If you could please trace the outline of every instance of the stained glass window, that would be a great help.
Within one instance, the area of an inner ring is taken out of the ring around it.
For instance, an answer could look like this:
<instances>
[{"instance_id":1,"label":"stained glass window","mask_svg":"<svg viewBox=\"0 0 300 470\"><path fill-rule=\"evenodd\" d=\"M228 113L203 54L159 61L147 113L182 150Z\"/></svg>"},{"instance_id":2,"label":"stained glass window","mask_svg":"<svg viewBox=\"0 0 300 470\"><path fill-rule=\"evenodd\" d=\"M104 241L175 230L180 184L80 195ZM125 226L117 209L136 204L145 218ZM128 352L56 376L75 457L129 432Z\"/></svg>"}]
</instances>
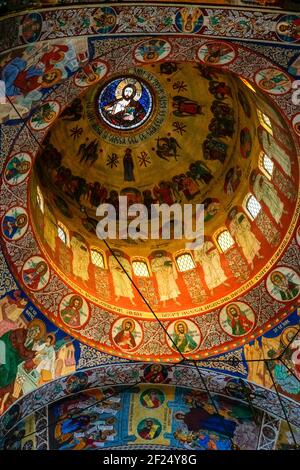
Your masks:
<instances>
[{"instance_id":1,"label":"stained glass window","mask_svg":"<svg viewBox=\"0 0 300 470\"><path fill-rule=\"evenodd\" d=\"M148 268L147 263L143 261L133 261L132 264L134 274L139 277L148 277L150 276Z\"/></svg>"},{"instance_id":2,"label":"stained glass window","mask_svg":"<svg viewBox=\"0 0 300 470\"><path fill-rule=\"evenodd\" d=\"M44 198L41 191L39 186L37 186L37 192L36 199L39 207L42 212L43 214L44 212Z\"/></svg>"},{"instance_id":3,"label":"stained glass window","mask_svg":"<svg viewBox=\"0 0 300 470\"><path fill-rule=\"evenodd\" d=\"M102 254L98 250L92 249L91 252L91 260L94 265L100 268L104 269L105 267L104 262L104 258Z\"/></svg>"},{"instance_id":4,"label":"stained glass window","mask_svg":"<svg viewBox=\"0 0 300 470\"><path fill-rule=\"evenodd\" d=\"M266 154L263 154L261 161L261 164L264 171L267 175L268 177L272 177L273 172L274 168L274 164L270 157Z\"/></svg>"},{"instance_id":5,"label":"stained glass window","mask_svg":"<svg viewBox=\"0 0 300 470\"><path fill-rule=\"evenodd\" d=\"M149 117L153 107L153 101L151 93L146 83L141 80L136 79L132 77L119 77L108 82L101 91L98 100L98 107L100 116L106 124L113 128L121 130L128 130L137 128L144 124Z\"/></svg>"},{"instance_id":6,"label":"stained glass window","mask_svg":"<svg viewBox=\"0 0 300 470\"><path fill-rule=\"evenodd\" d=\"M179 271L184 272L195 268L195 264L191 255L187 253L180 255L176 258L176 261Z\"/></svg>"},{"instance_id":7,"label":"stained glass window","mask_svg":"<svg viewBox=\"0 0 300 470\"><path fill-rule=\"evenodd\" d=\"M60 239L64 244L68 244L68 231L66 227L60 222L58 222L57 228L57 232L58 236Z\"/></svg>"},{"instance_id":8,"label":"stained glass window","mask_svg":"<svg viewBox=\"0 0 300 470\"><path fill-rule=\"evenodd\" d=\"M254 195L250 194L252 195L249 195L246 201L246 208L248 212L253 220L256 218L259 213L261 209L261 205Z\"/></svg>"},{"instance_id":9,"label":"stained glass window","mask_svg":"<svg viewBox=\"0 0 300 470\"><path fill-rule=\"evenodd\" d=\"M227 251L228 249L234 245L234 241L229 231L228 230L224 230L218 235L217 240L218 244L223 252Z\"/></svg>"},{"instance_id":10,"label":"stained glass window","mask_svg":"<svg viewBox=\"0 0 300 470\"><path fill-rule=\"evenodd\" d=\"M254 87L250 84L248 80L247 80L242 77L240 77L241 81L252 91L255 93L256 93L256 91Z\"/></svg>"},{"instance_id":11,"label":"stained glass window","mask_svg":"<svg viewBox=\"0 0 300 470\"><path fill-rule=\"evenodd\" d=\"M261 125L272 135L273 135L272 124L270 118L265 114L259 110L257 110L257 114Z\"/></svg>"}]
</instances>

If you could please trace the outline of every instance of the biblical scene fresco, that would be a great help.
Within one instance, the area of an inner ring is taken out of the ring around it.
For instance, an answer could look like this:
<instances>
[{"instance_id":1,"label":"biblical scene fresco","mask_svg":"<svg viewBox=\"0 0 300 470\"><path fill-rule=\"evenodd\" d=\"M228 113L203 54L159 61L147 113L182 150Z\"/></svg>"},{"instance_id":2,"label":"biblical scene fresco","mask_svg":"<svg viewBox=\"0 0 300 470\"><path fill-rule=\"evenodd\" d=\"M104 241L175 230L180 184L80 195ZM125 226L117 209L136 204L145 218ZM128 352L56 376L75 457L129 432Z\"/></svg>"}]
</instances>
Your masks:
<instances>
[{"instance_id":1,"label":"biblical scene fresco","mask_svg":"<svg viewBox=\"0 0 300 470\"><path fill-rule=\"evenodd\" d=\"M300 339L299 310L271 331L260 338L244 346L244 350L245 360L250 362L247 363L248 372L247 379L252 382L254 382L267 388L274 388L274 382L281 393L295 400L299 401L300 395ZM268 366L263 362L254 362L263 359L270 359Z\"/></svg>"},{"instance_id":2,"label":"biblical scene fresco","mask_svg":"<svg viewBox=\"0 0 300 470\"><path fill-rule=\"evenodd\" d=\"M148 443L160 445L171 445L175 447L201 450L208 449L227 449L231 447L230 438L234 438L243 449L256 447L259 434L259 425L255 423L253 417L245 405L227 399L217 398L220 409L220 417L216 414L205 393L177 387L140 385L127 392L111 389L89 391L55 404L49 408L50 430L49 435L51 448L60 449L78 449L101 448L108 446L142 444ZM102 399L101 403L85 411L80 410ZM251 430L251 437L246 438L245 429ZM256 422L261 420L261 413L257 411ZM55 424L59 417L60 422Z\"/></svg>"},{"instance_id":3,"label":"biblical scene fresco","mask_svg":"<svg viewBox=\"0 0 300 470\"><path fill-rule=\"evenodd\" d=\"M205 450L231 450L233 446L240 450L263 448L264 440L264 428L267 424L271 448L284 449L293 444L286 421L273 420L264 412L239 400L214 394L213 401L218 410L217 414L207 394L203 391L167 385L141 384L127 390L121 387L93 388L70 396L56 402L30 416L6 433L0 445L5 449L26 449L93 450L124 446L141 446L147 444L198 451ZM17 417L16 412L7 413L6 421L9 429L10 421ZM298 437L298 429L293 426L294 433ZM271 440L271 427L275 433Z\"/></svg>"},{"instance_id":4,"label":"biblical scene fresco","mask_svg":"<svg viewBox=\"0 0 300 470\"><path fill-rule=\"evenodd\" d=\"M43 317L39 312L30 302L26 295L21 290L13 290L0 299L0 414L7 410L10 405L22 396L50 381L62 376L75 372L80 353L78 343ZM28 268L27 276L31 278L31 272L32 268ZM36 286L42 280L41 276L39 280L35 280Z\"/></svg>"}]
</instances>

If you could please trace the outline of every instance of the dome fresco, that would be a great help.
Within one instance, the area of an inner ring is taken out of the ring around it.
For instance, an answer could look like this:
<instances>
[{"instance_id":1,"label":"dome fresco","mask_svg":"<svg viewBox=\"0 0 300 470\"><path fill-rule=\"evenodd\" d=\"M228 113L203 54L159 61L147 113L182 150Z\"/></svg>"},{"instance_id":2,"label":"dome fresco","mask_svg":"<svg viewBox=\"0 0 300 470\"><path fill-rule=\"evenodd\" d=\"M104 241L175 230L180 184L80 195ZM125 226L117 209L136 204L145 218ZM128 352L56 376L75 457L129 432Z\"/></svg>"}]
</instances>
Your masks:
<instances>
[{"instance_id":1,"label":"dome fresco","mask_svg":"<svg viewBox=\"0 0 300 470\"><path fill-rule=\"evenodd\" d=\"M299 260L299 108L295 103L294 80L300 77L298 61L298 16L276 8L252 10L239 1L233 7L161 4L115 4L59 7L60 2L41 2L44 8L0 18L0 31L11 30L0 38L0 79L5 85L6 99L0 110L1 153L0 210L1 253L0 298L0 449L92 449L152 446L199 450L291 448L299 438L299 305L300 283ZM191 245L196 236L188 237L179 209L203 205L204 239L195 251ZM117 236L99 237L99 205L109 204L115 209ZM122 202L126 197L129 210L139 203L145 206L137 240L126 236L133 217L124 222ZM171 213L170 236L162 237L166 225L151 208L153 204L177 205L178 210ZM96 402L103 397L107 407L105 422ZM154 218L158 225L159 238L149 236ZM271 425L273 438L262 432ZM83 428L83 435L78 438L76 425ZM29 438L33 428L39 438ZM91 404L91 414L83 410ZM280 395L288 412L283 411Z\"/></svg>"},{"instance_id":2,"label":"dome fresco","mask_svg":"<svg viewBox=\"0 0 300 470\"><path fill-rule=\"evenodd\" d=\"M128 206L141 202L149 209L148 224L152 222L150 204L204 204L205 240L200 250L185 250L186 240L169 239L130 239L107 239L109 246L118 253L119 259L128 272L139 282L147 283L146 298L162 318L180 318L208 311L212 305L222 305L224 297L234 299L236 291L255 283L284 239L295 208L297 181L292 179L290 168L296 168L295 150L285 125L281 123L280 130L290 142L287 151L270 135L276 154L272 153L270 175L263 156L269 147L269 134L259 121L259 113L264 113L267 104L262 96L258 108L253 94L237 76L219 71L204 77L197 63L165 63L131 70L131 76L101 81L92 87L65 110L46 136L31 175L31 210L41 247L51 263L73 288L80 287L85 296L110 309L115 305L117 312L134 317L152 318L153 316L124 273L120 273L118 263L97 235L96 228L99 218L95 215L98 205L109 202L119 209L119 196L128 196ZM115 104L103 104L103 108L121 106L123 98L122 91L141 76L145 78L137 95L142 100L147 78L153 85L153 110L148 122L142 123L146 110L141 115L141 129L127 127L118 133L124 111L115 112L119 120L110 123L97 107L108 87L114 88ZM247 310L249 316L239 334L232 332L225 312L222 316L221 324L231 336L241 336L254 328L255 316L247 304L231 304L236 311ZM279 191L273 183L274 177L281 178L289 192ZM257 216L253 215L250 196L262 207ZM44 214L38 204L36 187L42 194ZM59 238L55 227L58 223L66 237ZM83 132L74 135L74 116L77 111L76 126ZM181 222L173 214L173 226ZM272 292L272 282L267 287ZM272 195L270 202L267 193Z\"/></svg>"}]
</instances>

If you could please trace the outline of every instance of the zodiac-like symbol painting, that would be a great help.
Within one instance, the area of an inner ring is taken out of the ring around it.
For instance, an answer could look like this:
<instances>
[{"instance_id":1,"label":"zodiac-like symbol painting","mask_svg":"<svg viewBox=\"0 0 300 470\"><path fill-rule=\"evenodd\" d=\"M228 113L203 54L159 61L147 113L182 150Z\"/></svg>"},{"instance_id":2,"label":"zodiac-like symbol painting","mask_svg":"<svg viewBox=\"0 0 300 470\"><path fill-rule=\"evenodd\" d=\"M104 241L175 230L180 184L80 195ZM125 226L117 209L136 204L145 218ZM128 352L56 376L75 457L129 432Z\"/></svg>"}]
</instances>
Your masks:
<instances>
[{"instance_id":1,"label":"zodiac-like symbol painting","mask_svg":"<svg viewBox=\"0 0 300 470\"><path fill-rule=\"evenodd\" d=\"M144 373L144 377L143 377L146 382L155 383L166 383L170 380L168 377L168 369L164 366L160 364L150 364L145 367Z\"/></svg>"},{"instance_id":2,"label":"zodiac-like symbol painting","mask_svg":"<svg viewBox=\"0 0 300 470\"><path fill-rule=\"evenodd\" d=\"M203 25L203 21L204 21L202 12L199 8L191 7L184 7L179 10L176 15L175 20L175 24L177 28L180 32L189 33L195 33L199 32Z\"/></svg>"},{"instance_id":3,"label":"zodiac-like symbol painting","mask_svg":"<svg viewBox=\"0 0 300 470\"><path fill-rule=\"evenodd\" d=\"M66 389L67 393L77 393L85 389L88 383L88 374L84 372L79 372L75 374L68 377L66 384Z\"/></svg>"},{"instance_id":4,"label":"zodiac-like symbol painting","mask_svg":"<svg viewBox=\"0 0 300 470\"><path fill-rule=\"evenodd\" d=\"M161 433L162 429L162 425L158 419L154 418L146 418L141 421L140 422L137 427L137 432L140 437L145 440L153 440L157 438Z\"/></svg>"},{"instance_id":5,"label":"zodiac-like symbol painting","mask_svg":"<svg viewBox=\"0 0 300 470\"><path fill-rule=\"evenodd\" d=\"M178 151L178 147L179 149L181 148L177 141L174 137L160 137L158 138L157 139L157 143L156 152L159 158L169 161L169 159L174 157L177 162Z\"/></svg>"},{"instance_id":6,"label":"zodiac-like symbol painting","mask_svg":"<svg viewBox=\"0 0 300 470\"><path fill-rule=\"evenodd\" d=\"M24 235L27 230L28 226L28 217L27 213L25 209L21 207L14 207L7 211L2 220L2 232L5 238L12 241L16 241L20 239Z\"/></svg>"},{"instance_id":7,"label":"zodiac-like symbol painting","mask_svg":"<svg viewBox=\"0 0 300 470\"><path fill-rule=\"evenodd\" d=\"M174 350L184 354L186 353L193 352L199 347L201 337L200 332L198 328L195 323L189 320L179 320L172 323L169 326L167 330L169 336L166 337L168 345ZM170 339L171 336L172 342Z\"/></svg>"},{"instance_id":8,"label":"zodiac-like symbol painting","mask_svg":"<svg viewBox=\"0 0 300 470\"><path fill-rule=\"evenodd\" d=\"M116 25L117 21L117 17L116 13L114 9L110 7L103 7L97 9L93 15L93 19L92 28L93 32L97 34L105 34L109 33L113 30Z\"/></svg>"},{"instance_id":9,"label":"zodiac-like symbol painting","mask_svg":"<svg viewBox=\"0 0 300 470\"><path fill-rule=\"evenodd\" d=\"M4 177L7 183L11 185L17 185L23 182L27 177L30 171L31 167L31 158L30 154L24 152L20 152L12 156L8 162L4 171Z\"/></svg>"},{"instance_id":10,"label":"zodiac-like symbol painting","mask_svg":"<svg viewBox=\"0 0 300 470\"><path fill-rule=\"evenodd\" d=\"M223 330L231 336L238 337L243 336L250 332L253 328L255 323L255 315L252 309L246 303L237 301L237 302L229 304L222 309L220 313L219 318L220 324Z\"/></svg>"},{"instance_id":11,"label":"zodiac-like symbol painting","mask_svg":"<svg viewBox=\"0 0 300 470\"><path fill-rule=\"evenodd\" d=\"M28 288L33 291L38 291L46 287L48 283L50 276L50 272L49 267L45 260L38 256L33 256L27 260L23 267L22 272L22 277L23 281Z\"/></svg>"},{"instance_id":12,"label":"zodiac-like symbol painting","mask_svg":"<svg viewBox=\"0 0 300 470\"><path fill-rule=\"evenodd\" d=\"M282 41L289 42L296 42L300 40L300 16L294 15L286 15L281 18L278 23L276 27L276 32L278 36Z\"/></svg>"},{"instance_id":13,"label":"zodiac-like symbol painting","mask_svg":"<svg viewBox=\"0 0 300 470\"><path fill-rule=\"evenodd\" d=\"M65 296L61 303L59 307L59 311L60 317L64 323L70 327L75 329L82 328L83 325L86 324L89 318L89 308L87 303L81 296L74 294L70 294Z\"/></svg>"},{"instance_id":14,"label":"zodiac-like symbol painting","mask_svg":"<svg viewBox=\"0 0 300 470\"><path fill-rule=\"evenodd\" d=\"M168 56L171 50L171 46L169 42L165 40L161 39L150 39L152 40L146 41L136 48L135 53L135 57L139 62L148 63L156 62L156 61L164 59Z\"/></svg>"},{"instance_id":15,"label":"zodiac-like symbol painting","mask_svg":"<svg viewBox=\"0 0 300 470\"><path fill-rule=\"evenodd\" d=\"M266 282L266 286L268 291L272 297L279 301L286 302L292 301L297 298L300 292L300 278L298 274L292 269L287 267L281 266L283 267L276 267L269 275Z\"/></svg>"},{"instance_id":16,"label":"zodiac-like symbol painting","mask_svg":"<svg viewBox=\"0 0 300 470\"><path fill-rule=\"evenodd\" d=\"M113 326L112 331L112 338L115 345L119 348L124 351L129 351L133 350L139 346L142 341L143 337L142 329L138 322L130 318L117 320Z\"/></svg>"},{"instance_id":17,"label":"zodiac-like symbol painting","mask_svg":"<svg viewBox=\"0 0 300 470\"><path fill-rule=\"evenodd\" d=\"M271 94L277 95L281 95L287 93L291 88L291 81L289 77L282 71L278 69L274 68L267 68L269 69L264 69L257 73L255 77L256 84L262 89L267 92Z\"/></svg>"},{"instance_id":18,"label":"zodiac-like symbol painting","mask_svg":"<svg viewBox=\"0 0 300 470\"><path fill-rule=\"evenodd\" d=\"M226 43L222 42L209 42L200 47L198 51L198 56L201 61L202 62L208 65L217 65L222 66L231 63L235 58L236 53L232 46Z\"/></svg>"},{"instance_id":19,"label":"zodiac-like symbol painting","mask_svg":"<svg viewBox=\"0 0 300 470\"><path fill-rule=\"evenodd\" d=\"M30 120L30 125L33 130L43 130L50 126L59 114L60 110L60 104L55 101L48 101L43 104L33 115Z\"/></svg>"},{"instance_id":20,"label":"zodiac-like symbol painting","mask_svg":"<svg viewBox=\"0 0 300 470\"><path fill-rule=\"evenodd\" d=\"M100 115L106 124L116 129L125 130L133 129L142 125L148 118L152 110L152 96L150 91L144 82L138 80L132 77L122 77L111 81L104 87L100 93L98 101Z\"/></svg>"},{"instance_id":21,"label":"zodiac-like symbol painting","mask_svg":"<svg viewBox=\"0 0 300 470\"><path fill-rule=\"evenodd\" d=\"M102 61L96 60L86 65L79 70L75 76L74 80L75 84L79 87L86 87L96 83L102 79L106 74L108 69L106 64Z\"/></svg>"},{"instance_id":22,"label":"zodiac-like symbol painting","mask_svg":"<svg viewBox=\"0 0 300 470\"><path fill-rule=\"evenodd\" d=\"M25 43L33 43L39 40L41 34L43 19L41 15L37 12L32 12L24 16L21 22L20 30L21 32L21 37Z\"/></svg>"}]
</instances>

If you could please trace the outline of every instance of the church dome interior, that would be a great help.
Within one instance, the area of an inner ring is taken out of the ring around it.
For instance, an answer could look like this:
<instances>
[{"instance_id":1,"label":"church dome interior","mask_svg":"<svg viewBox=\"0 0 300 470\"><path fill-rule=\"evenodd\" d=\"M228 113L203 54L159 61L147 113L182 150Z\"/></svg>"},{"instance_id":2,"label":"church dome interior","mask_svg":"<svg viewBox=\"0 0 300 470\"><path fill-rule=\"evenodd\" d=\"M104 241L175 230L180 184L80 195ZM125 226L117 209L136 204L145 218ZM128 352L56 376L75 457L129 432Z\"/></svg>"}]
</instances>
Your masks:
<instances>
[{"instance_id":1,"label":"church dome interior","mask_svg":"<svg viewBox=\"0 0 300 470\"><path fill-rule=\"evenodd\" d=\"M300 139L299 82L300 17L294 2L250 0L191 2L178 5L172 2L114 2L96 6L90 1L39 0L10 6L0 2L0 92L0 150L1 169L0 190L0 449L7 450L195 450L292 450L300 446L299 297L300 293L299 166Z\"/></svg>"}]
</instances>

